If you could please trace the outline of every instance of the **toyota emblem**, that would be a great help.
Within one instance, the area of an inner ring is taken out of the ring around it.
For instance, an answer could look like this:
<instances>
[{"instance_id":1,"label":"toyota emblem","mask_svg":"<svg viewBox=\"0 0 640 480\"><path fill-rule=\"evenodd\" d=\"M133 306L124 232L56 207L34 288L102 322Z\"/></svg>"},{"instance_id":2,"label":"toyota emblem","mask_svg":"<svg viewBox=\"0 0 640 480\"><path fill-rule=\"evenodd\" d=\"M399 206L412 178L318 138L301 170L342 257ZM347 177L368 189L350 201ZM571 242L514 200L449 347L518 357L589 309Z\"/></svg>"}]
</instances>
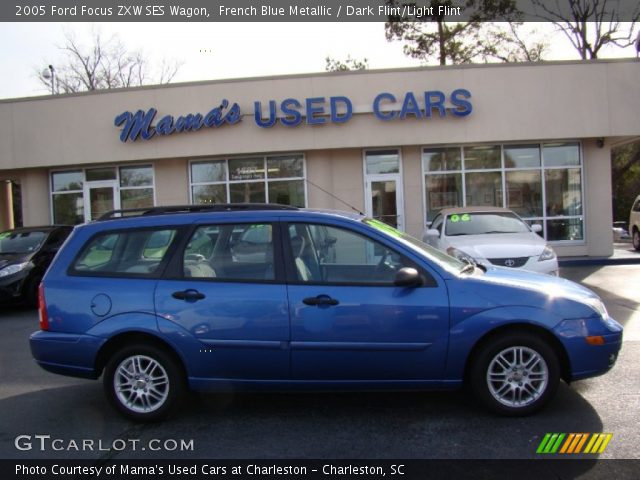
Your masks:
<instances>
[{"instance_id":1,"label":"toyota emblem","mask_svg":"<svg viewBox=\"0 0 640 480\"><path fill-rule=\"evenodd\" d=\"M514 267L514 266L516 262L512 259L507 259L506 261L505 259L504 265L507 267Z\"/></svg>"}]
</instances>

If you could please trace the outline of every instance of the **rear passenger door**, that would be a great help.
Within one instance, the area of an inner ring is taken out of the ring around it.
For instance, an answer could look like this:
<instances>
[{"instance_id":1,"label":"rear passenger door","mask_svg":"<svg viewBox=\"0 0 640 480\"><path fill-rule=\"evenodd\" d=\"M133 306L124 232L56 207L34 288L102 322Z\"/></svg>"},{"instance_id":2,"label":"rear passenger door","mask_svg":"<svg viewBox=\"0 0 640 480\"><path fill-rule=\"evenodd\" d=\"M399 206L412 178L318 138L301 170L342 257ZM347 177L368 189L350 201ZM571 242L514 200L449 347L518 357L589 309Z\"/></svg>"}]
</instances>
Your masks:
<instances>
[{"instance_id":1,"label":"rear passenger door","mask_svg":"<svg viewBox=\"0 0 640 480\"><path fill-rule=\"evenodd\" d=\"M176 323L199 341L202 348L197 352L188 352L192 357L189 363L195 367L193 375L207 378L260 380L289 378L289 353L287 347L289 336L288 304L277 224L257 221L238 223L221 223L196 225L174 258L165 278L158 283L155 298L157 315Z\"/></svg>"}]
</instances>

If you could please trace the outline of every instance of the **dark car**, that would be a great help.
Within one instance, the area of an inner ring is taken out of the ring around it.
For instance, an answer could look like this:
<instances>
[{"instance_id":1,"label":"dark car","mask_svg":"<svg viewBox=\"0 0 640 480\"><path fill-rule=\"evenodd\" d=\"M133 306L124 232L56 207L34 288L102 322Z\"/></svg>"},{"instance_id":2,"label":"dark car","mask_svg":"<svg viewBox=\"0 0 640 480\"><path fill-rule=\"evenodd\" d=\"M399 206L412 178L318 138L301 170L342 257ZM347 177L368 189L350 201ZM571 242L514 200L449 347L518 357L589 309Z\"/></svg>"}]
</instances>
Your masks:
<instances>
[{"instance_id":1,"label":"dark car","mask_svg":"<svg viewBox=\"0 0 640 480\"><path fill-rule=\"evenodd\" d=\"M0 305L23 303L36 307L37 302L38 286L54 256L74 228L71 226L44 226L19 228L0 233Z\"/></svg>"}]
</instances>

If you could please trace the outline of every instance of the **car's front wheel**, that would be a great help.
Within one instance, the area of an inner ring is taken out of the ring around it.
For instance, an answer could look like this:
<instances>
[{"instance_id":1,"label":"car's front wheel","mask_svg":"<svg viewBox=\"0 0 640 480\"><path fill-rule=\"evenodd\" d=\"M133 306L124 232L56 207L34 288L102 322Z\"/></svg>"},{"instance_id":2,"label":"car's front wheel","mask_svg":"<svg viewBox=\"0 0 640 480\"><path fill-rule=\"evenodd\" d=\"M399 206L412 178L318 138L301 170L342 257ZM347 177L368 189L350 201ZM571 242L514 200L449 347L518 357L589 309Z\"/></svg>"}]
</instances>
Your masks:
<instances>
[{"instance_id":1,"label":"car's front wheel","mask_svg":"<svg viewBox=\"0 0 640 480\"><path fill-rule=\"evenodd\" d=\"M536 412L546 405L556 392L560 377L560 370L557 356L553 348L540 337L529 332L503 334L494 338L481 347L471 361L469 382L476 398L493 411L504 415L513 416L527 415Z\"/></svg>"},{"instance_id":2,"label":"car's front wheel","mask_svg":"<svg viewBox=\"0 0 640 480\"><path fill-rule=\"evenodd\" d=\"M184 394L185 388L185 379L181 369L177 363L169 353L162 349L152 345L141 344L125 347L115 353L106 365L103 382L107 397L117 410L126 417L138 421L156 421L164 418L175 408Z\"/></svg>"}]
</instances>

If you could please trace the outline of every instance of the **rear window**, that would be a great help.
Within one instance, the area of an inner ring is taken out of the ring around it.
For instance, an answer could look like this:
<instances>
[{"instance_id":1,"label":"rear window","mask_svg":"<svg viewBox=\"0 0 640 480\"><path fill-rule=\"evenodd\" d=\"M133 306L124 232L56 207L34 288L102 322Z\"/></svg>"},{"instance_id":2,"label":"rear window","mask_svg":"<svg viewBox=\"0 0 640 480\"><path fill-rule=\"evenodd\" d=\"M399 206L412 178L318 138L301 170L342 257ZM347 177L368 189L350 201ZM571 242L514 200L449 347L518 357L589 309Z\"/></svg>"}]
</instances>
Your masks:
<instances>
[{"instance_id":1,"label":"rear window","mask_svg":"<svg viewBox=\"0 0 640 480\"><path fill-rule=\"evenodd\" d=\"M43 242L48 236L48 232L38 231L19 232L13 231L0 233L0 253L6 254L13 253L28 253L36 251Z\"/></svg>"},{"instance_id":2,"label":"rear window","mask_svg":"<svg viewBox=\"0 0 640 480\"><path fill-rule=\"evenodd\" d=\"M114 232L106 232L93 237L84 247L71 268L74 274L116 274L120 276L153 276L157 274L160 266L165 259L168 250L175 240L177 231L173 229L150 230L141 230Z\"/></svg>"}]
</instances>

